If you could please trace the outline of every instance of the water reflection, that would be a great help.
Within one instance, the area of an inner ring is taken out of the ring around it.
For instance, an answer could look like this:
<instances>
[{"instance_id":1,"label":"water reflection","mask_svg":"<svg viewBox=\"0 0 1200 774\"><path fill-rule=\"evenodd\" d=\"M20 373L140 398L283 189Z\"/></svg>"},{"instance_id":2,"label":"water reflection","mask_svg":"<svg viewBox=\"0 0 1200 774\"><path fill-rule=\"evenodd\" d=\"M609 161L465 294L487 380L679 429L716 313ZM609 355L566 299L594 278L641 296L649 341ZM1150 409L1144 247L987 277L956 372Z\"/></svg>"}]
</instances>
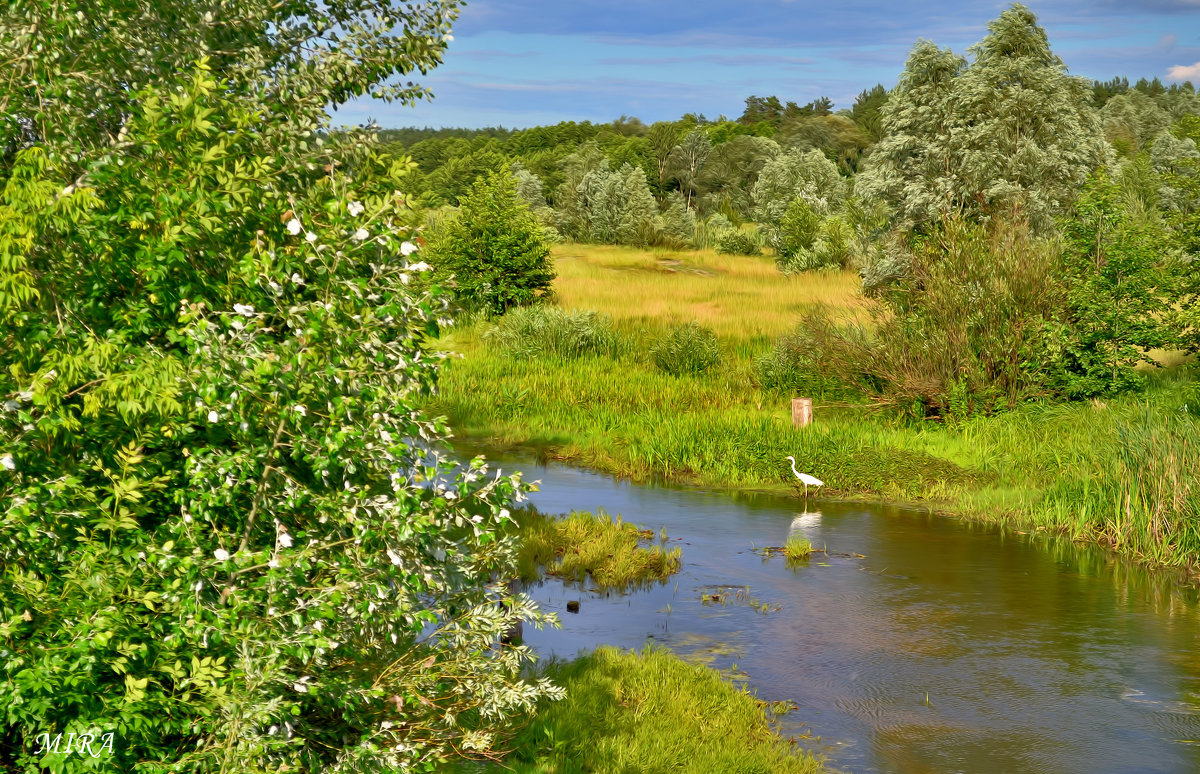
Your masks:
<instances>
[{"instance_id":1,"label":"water reflection","mask_svg":"<svg viewBox=\"0 0 1200 774\"><path fill-rule=\"evenodd\" d=\"M806 539L815 546L820 544L817 539L822 515L820 511L806 511L795 516L788 529L785 543L797 534Z\"/></svg>"},{"instance_id":2,"label":"water reflection","mask_svg":"<svg viewBox=\"0 0 1200 774\"><path fill-rule=\"evenodd\" d=\"M669 584L626 596L595 597L549 582L531 591L548 608L563 611L567 599L583 599L579 615L563 616L562 630L527 633L540 654L566 656L601 643L637 648L650 638L725 670L735 661L762 699L796 701L795 722L806 722L835 767L852 772L1200 772L1200 669L1200 621L1196 592L1092 549L893 507L825 502L797 513L797 500L623 484L576 470L521 462L527 478L543 480L533 504L547 512L600 508L682 540L684 570ZM831 555L791 567L779 558L764 561L752 551L797 532ZM755 605L705 605L703 594L714 587L746 588L746 595L779 611L765 614Z\"/></svg>"}]
</instances>

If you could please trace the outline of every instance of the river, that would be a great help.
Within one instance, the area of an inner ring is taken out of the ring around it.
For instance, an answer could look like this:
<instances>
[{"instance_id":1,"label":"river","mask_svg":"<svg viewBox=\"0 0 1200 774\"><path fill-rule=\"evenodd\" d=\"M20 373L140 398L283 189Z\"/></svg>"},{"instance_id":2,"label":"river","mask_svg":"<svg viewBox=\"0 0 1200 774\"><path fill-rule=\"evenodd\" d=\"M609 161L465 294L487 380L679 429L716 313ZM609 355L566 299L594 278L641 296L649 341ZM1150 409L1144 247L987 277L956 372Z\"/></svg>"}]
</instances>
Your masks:
<instances>
[{"instance_id":1,"label":"river","mask_svg":"<svg viewBox=\"0 0 1200 774\"><path fill-rule=\"evenodd\" d=\"M795 702L796 710L784 716L784 730L827 758L836 771L904 774L978 772L1200 772L1200 612L1196 590L1091 549L897 507L761 495L742 495L622 482L564 466L495 456L492 461L542 483L531 501L545 513L600 509L669 535L683 550L683 569L664 586L605 597L550 580L528 590L545 608L559 613L562 629L525 632L526 640L543 656L569 657L603 643L633 649L653 641L737 675L763 700ZM782 545L793 530L831 552L791 566L781 557L763 559L754 548ZM579 613L567 613L567 600L581 601Z\"/></svg>"}]
</instances>

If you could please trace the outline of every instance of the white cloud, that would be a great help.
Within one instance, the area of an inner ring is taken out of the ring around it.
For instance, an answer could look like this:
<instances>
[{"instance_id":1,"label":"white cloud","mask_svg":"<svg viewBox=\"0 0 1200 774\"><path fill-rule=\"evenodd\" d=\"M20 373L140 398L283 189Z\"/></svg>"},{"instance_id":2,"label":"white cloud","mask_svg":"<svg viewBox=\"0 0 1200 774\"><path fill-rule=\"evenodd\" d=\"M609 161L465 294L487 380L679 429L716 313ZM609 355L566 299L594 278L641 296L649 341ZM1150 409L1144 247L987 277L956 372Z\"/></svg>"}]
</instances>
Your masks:
<instances>
[{"instance_id":1,"label":"white cloud","mask_svg":"<svg viewBox=\"0 0 1200 774\"><path fill-rule=\"evenodd\" d=\"M1169 68L1168 73L1169 77L1173 80L1181 80L1200 79L1200 61L1189 66L1183 65L1176 65Z\"/></svg>"}]
</instances>

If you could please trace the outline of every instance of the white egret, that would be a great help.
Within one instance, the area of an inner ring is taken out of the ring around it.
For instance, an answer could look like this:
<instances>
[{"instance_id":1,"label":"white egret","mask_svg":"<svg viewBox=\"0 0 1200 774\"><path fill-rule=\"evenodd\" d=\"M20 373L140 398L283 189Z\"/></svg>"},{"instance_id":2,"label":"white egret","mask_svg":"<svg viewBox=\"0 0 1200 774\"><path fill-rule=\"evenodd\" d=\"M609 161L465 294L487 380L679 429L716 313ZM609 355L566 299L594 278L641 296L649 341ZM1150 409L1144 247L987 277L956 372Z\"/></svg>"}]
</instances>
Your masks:
<instances>
[{"instance_id":1,"label":"white egret","mask_svg":"<svg viewBox=\"0 0 1200 774\"><path fill-rule=\"evenodd\" d=\"M790 460L792 470L797 479L801 481L805 487L805 496L807 499L807 490L808 486L820 487L825 483L811 475L797 471L794 457L788 456L786 459Z\"/></svg>"}]
</instances>

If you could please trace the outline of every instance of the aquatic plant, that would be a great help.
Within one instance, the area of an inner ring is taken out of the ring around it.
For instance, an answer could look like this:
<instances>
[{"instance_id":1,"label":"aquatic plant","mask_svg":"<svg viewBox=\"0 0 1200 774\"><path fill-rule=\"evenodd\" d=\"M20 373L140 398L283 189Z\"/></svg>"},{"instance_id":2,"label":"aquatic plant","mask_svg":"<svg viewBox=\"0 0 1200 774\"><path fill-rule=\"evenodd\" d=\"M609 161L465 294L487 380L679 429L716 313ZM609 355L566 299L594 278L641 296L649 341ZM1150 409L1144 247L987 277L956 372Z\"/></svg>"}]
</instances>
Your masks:
<instances>
[{"instance_id":1,"label":"aquatic plant","mask_svg":"<svg viewBox=\"0 0 1200 774\"><path fill-rule=\"evenodd\" d=\"M681 567L681 551L678 546L668 549L663 545L665 533L660 536L660 545L642 546L654 539L655 533L623 522L619 515L614 518L602 510L596 513L576 512L560 517L547 516L531 509L517 515L516 526L520 541L518 564L521 579L527 582L539 579L545 574L560 577L578 584L589 583L599 591L627 589L656 582L664 582Z\"/></svg>"}]
</instances>

